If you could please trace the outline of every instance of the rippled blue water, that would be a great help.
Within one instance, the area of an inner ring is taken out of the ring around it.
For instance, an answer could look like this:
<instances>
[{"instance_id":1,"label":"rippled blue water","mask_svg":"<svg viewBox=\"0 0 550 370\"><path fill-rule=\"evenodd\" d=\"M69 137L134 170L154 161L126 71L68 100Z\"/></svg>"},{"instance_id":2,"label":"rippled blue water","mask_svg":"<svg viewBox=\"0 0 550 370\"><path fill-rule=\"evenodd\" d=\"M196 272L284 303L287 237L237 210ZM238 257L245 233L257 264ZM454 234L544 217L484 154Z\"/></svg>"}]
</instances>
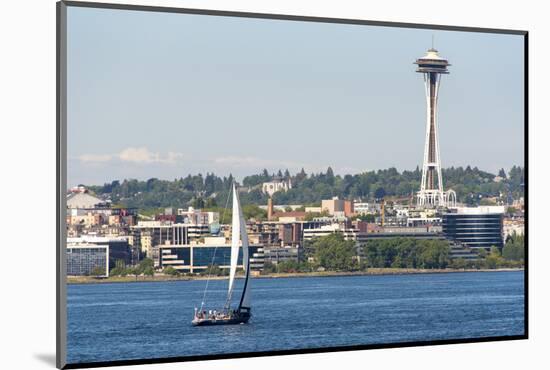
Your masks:
<instances>
[{"instance_id":1,"label":"rippled blue water","mask_svg":"<svg viewBox=\"0 0 550 370\"><path fill-rule=\"evenodd\" d=\"M68 363L169 357L272 350L313 348L351 345L515 335L524 335L524 273L519 272L497 272L306 278L252 279L253 317L248 325L205 327L192 327L190 323L195 305L199 306L206 281L155 282L75 285L68 286ZM207 301L212 308L222 307L226 293L227 281L210 281Z\"/></svg>"}]
</instances>

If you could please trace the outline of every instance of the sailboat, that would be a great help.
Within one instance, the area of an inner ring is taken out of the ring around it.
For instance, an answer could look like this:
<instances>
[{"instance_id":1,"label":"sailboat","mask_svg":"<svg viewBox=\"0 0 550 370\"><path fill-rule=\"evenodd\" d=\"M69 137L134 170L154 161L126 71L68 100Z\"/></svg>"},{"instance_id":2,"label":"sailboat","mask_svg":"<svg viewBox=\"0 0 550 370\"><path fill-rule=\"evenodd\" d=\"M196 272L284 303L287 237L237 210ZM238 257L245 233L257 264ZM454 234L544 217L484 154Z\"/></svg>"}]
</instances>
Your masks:
<instances>
[{"instance_id":1,"label":"sailboat","mask_svg":"<svg viewBox=\"0 0 550 370\"><path fill-rule=\"evenodd\" d=\"M233 182L232 190L233 194L232 215L231 265L230 266L229 283L226 303L222 310L203 310L204 302L204 296L200 309L195 308L194 316L191 324L195 326L220 325L243 324L248 322L251 316L250 293L249 274L250 276L249 253L249 245L246 227L240 203L237 188ZM243 288L237 308L231 308L232 298L234 292L236 271L237 267L240 243L242 247L242 261L245 278Z\"/></svg>"}]
</instances>

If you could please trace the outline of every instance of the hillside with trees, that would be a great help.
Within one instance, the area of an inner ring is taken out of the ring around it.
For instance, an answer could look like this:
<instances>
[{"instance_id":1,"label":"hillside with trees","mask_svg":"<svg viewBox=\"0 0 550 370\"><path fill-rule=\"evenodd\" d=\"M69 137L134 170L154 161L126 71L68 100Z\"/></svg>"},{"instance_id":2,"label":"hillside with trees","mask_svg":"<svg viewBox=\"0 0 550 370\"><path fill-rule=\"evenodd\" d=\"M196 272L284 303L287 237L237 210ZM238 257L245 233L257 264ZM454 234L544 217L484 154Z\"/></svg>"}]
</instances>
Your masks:
<instances>
[{"instance_id":1,"label":"hillside with trees","mask_svg":"<svg viewBox=\"0 0 550 370\"><path fill-rule=\"evenodd\" d=\"M287 170L272 174L264 169L261 173L245 177L242 182L241 199L242 204L267 204L267 196L261 192L261 184L276 178L292 181L292 187L289 191L274 193L274 204L320 204L321 200L337 196L343 198L367 201L384 197L408 197L417 192L422 172L418 167L412 171L407 170L400 172L394 168L365 172L353 175L335 175L330 166L325 172L308 174L303 170L293 175ZM143 181L132 179L118 180L99 186L87 186L90 190L98 195L111 200L115 205L145 209L168 207L224 208L233 179L233 176L219 177L212 173L191 175L170 181L153 178ZM497 175L468 166L443 169L444 188L456 190L459 201L471 205L481 204L489 198L499 197L503 200L517 199L523 195L524 167L513 166L507 173L502 169Z\"/></svg>"}]
</instances>

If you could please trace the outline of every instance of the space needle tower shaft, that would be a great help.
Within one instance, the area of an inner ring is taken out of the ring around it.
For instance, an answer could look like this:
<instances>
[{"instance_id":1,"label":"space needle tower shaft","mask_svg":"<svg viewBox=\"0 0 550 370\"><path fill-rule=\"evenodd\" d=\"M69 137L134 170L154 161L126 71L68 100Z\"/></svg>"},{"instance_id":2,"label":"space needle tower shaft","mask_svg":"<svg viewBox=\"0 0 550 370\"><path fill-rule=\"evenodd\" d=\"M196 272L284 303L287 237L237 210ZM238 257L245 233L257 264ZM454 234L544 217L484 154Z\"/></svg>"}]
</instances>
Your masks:
<instances>
[{"instance_id":1,"label":"space needle tower shaft","mask_svg":"<svg viewBox=\"0 0 550 370\"><path fill-rule=\"evenodd\" d=\"M443 180L441 172L440 153L438 133L437 109L439 88L442 74L449 74L447 67L451 65L447 60L439 56L438 51L431 47L425 56L416 60L417 68L416 72L423 74L425 87L427 114L424 154L422 172L422 177L420 190L417 194L417 204L422 207L443 207L454 206L456 202L456 194L452 190L445 192L443 189Z\"/></svg>"}]
</instances>

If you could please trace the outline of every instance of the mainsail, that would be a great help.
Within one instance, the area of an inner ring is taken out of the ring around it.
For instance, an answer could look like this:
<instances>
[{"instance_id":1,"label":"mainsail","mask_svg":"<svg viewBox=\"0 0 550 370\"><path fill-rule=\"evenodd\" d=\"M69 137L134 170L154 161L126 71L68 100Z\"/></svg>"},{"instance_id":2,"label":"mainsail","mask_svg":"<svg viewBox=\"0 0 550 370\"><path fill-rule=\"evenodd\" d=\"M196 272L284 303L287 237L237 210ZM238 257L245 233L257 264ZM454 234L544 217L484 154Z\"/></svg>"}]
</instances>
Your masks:
<instances>
[{"instance_id":1,"label":"mainsail","mask_svg":"<svg viewBox=\"0 0 550 370\"><path fill-rule=\"evenodd\" d=\"M238 261L239 249L239 245L241 230L241 211L237 192L235 184L233 184L233 188L232 223L232 227L231 231L232 235L231 248L231 259L228 291L227 304L231 303L230 302L233 290L236 271Z\"/></svg>"},{"instance_id":2,"label":"mainsail","mask_svg":"<svg viewBox=\"0 0 550 370\"><path fill-rule=\"evenodd\" d=\"M240 227L240 231L242 243L243 253L243 267L245 275L245 279L244 283L243 292L239 306L239 311L242 308L250 309L250 297L249 290L250 292L249 275L250 270L249 265L249 244L246 226L242 212L240 212L239 215Z\"/></svg>"},{"instance_id":3,"label":"mainsail","mask_svg":"<svg viewBox=\"0 0 550 370\"><path fill-rule=\"evenodd\" d=\"M250 301L249 286L248 282L249 278L249 243L247 234L246 225L240 204L238 192L234 183L233 185L232 230L231 253L231 260L229 281L228 294L226 306L229 307L234 287L237 264L238 264L239 251L241 244L243 251L242 255L243 267L245 278L242 295L239 304L239 310L242 308L250 309Z\"/></svg>"}]
</instances>

